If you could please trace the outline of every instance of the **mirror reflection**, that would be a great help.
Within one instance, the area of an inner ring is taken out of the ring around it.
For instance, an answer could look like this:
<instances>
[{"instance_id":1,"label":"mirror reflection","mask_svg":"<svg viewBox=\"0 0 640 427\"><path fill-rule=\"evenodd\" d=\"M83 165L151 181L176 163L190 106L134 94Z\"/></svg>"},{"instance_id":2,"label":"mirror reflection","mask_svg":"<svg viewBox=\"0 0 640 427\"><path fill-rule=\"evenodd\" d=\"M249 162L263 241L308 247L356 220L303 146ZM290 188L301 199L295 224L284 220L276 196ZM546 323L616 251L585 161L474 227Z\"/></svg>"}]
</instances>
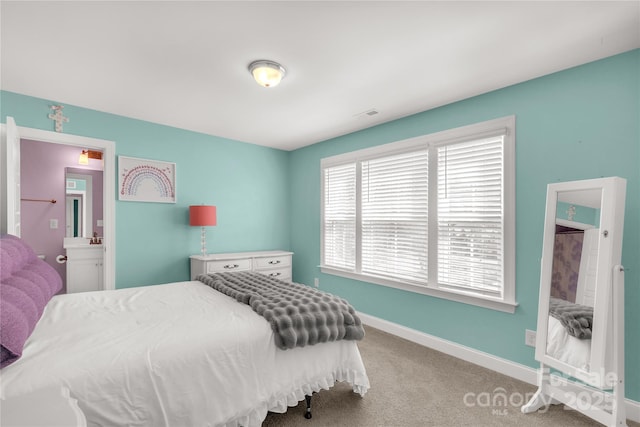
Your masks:
<instances>
[{"instance_id":1,"label":"mirror reflection","mask_svg":"<svg viewBox=\"0 0 640 427\"><path fill-rule=\"evenodd\" d=\"M95 170L74 168L65 168L65 189L66 197L65 206L66 224L65 237L78 237L89 238L95 236L103 236L102 227L103 204L102 189L103 185L102 180L103 171L99 170Z\"/></svg>"},{"instance_id":2,"label":"mirror reflection","mask_svg":"<svg viewBox=\"0 0 640 427\"><path fill-rule=\"evenodd\" d=\"M593 324L593 310L595 299L595 288L598 259L598 243L602 190L598 188L578 191L563 191L557 193L555 232L549 306L549 315L546 354L553 358L585 371L590 372L591 339Z\"/></svg>"},{"instance_id":3,"label":"mirror reflection","mask_svg":"<svg viewBox=\"0 0 640 427\"><path fill-rule=\"evenodd\" d=\"M541 265L539 310L535 357L540 363L537 391L521 409L523 413L531 413L552 403L563 403L606 425L625 425L624 370L624 269L621 264L621 259L626 187L626 179L617 177L595 179L547 184L547 191ZM603 396L605 390L612 392L609 398L597 400L594 395Z\"/></svg>"}]
</instances>

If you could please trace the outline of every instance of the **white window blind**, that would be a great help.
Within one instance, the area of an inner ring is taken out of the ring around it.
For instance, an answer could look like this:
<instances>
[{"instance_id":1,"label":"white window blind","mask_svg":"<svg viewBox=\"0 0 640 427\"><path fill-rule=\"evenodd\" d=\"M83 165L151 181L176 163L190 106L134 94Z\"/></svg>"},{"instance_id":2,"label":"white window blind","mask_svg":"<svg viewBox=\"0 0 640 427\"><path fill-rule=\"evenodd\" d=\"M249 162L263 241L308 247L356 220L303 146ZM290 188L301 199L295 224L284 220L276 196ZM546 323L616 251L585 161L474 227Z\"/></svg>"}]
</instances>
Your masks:
<instances>
[{"instance_id":1,"label":"white window blind","mask_svg":"<svg viewBox=\"0 0 640 427\"><path fill-rule=\"evenodd\" d=\"M362 184L361 220L362 228L362 273L395 278L426 285L427 280L428 250L427 244L428 164L428 151L422 150L365 161L361 164Z\"/></svg>"},{"instance_id":2,"label":"white window blind","mask_svg":"<svg viewBox=\"0 0 640 427\"><path fill-rule=\"evenodd\" d=\"M441 146L438 150L438 285L495 297L501 297L503 288L503 256L504 252L503 239L504 233L503 196L503 136Z\"/></svg>"},{"instance_id":3,"label":"white window blind","mask_svg":"<svg viewBox=\"0 0 640 427\"><path fill-rule=\"evenodd\" d=\"M356 255L356 164L352 163L324 169L323 173L324 179L324 219L323 223L324 247L323 261L325 265L341 269L351 270L355 269Z\"/></svg>"},{"instance_id":4,"label":"white window blind","mask_svg":"<svg viewBox=\"0 0 640 427\"><path fill-rule=\"evenodd\" d=\"M515 311L515 165L515 117L511 116L368 148L322 159L322 272L509 312Z\"/></svg>"}]
</instances>

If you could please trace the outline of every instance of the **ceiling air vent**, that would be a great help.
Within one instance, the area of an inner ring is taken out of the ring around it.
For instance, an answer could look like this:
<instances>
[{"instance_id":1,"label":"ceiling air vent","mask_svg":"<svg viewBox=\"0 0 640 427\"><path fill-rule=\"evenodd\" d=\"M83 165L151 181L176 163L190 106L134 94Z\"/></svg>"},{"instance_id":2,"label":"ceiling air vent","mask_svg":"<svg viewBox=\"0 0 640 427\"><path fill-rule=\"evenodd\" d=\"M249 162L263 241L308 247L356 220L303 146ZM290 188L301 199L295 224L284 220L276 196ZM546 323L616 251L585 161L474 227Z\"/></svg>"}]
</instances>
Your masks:
<instances>
[{"instance_id":1,"label":"ceiling air vent","mask_svg":"<svg viewBox=\"0 0 640 427\"><path fill-rule=\"evenodd\" d=\"M371 109L357 114L354 116L359 117L363 117L368 116L370 117L379 114L379 111L375 109Z\"/></svg>"}]
</instances>

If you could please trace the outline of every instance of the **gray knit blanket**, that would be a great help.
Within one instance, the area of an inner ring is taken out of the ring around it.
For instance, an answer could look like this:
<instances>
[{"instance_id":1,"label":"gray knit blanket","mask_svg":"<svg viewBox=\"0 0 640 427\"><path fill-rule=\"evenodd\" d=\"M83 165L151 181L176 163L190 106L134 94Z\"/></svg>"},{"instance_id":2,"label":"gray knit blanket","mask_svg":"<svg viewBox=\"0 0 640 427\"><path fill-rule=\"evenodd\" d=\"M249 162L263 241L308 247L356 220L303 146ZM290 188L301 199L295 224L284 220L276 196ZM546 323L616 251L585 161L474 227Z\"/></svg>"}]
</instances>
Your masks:
<instances>
[{"instance_id":1,"label":"gray knit blanket","mask_svg":"<svg viewBox=\"0 0 640 427\"><path fill-rule=\"evenodd\" d=\"M239 302L249 305L257 313L262 316L269 322L274 333L276 346L281 349L288 349L338 340L361 340L364 336L364 329L352 306L345 300L333 295L301 284L288 282L257 273L247 272L235 272L233 273L218 273L207 275L199 275L197 279L216 290L235 299Z\"/></svg>"},{"instance_id":2,"label":"gray knit blanket","mask_svg":"<svg viewBox=\"0 0 640 427\"><path fill-rule=\"evenodd\" d=\"M593 308L586 306L569 302L561 299L550 297L550 315L559 320L570 335L580 339L590 339L592 334L593 312Z\"/></svg>"}]
</instances>

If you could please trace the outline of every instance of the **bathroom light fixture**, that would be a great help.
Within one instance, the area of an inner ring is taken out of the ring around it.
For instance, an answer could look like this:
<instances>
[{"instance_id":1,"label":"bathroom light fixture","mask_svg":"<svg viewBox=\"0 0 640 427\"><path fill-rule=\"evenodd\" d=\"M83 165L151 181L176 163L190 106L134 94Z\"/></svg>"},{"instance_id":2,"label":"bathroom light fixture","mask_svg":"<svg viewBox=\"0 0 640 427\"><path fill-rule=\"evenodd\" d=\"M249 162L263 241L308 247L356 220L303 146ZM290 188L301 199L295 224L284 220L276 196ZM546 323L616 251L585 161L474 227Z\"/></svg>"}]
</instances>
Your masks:
<instances>
[{"instance_id":1,"label":"bathroom light fixture","mask_svg":"<svg viewBox=\"0 0 640 427\"><path fill-rule=\"evenodd\" d=\"M83 165L88 165L89 163L89 159L92 158L90 159L102 160L102 154L104 154L100 151L90 150L82 150L78 160L78 164Z\"/></svg>"},{"instance_id":2,"label":"bathroom light fixture","mask_svg":"<svg viewBox=\"0 0 640 427\"><path fill-rule=\"evenodd\" d=\"M201 255L206 257L206 233L205 226L216 226L217 222L217 213L216 206L198 205L189 206L190 226L201 226Z\"/></svg>"},{"instance_id":3,"label":"bathroom light fixture","mask_svg":"<svg viewBox=\"0 0 640 427\"><path fill-rule=\"evenodd\" d=\"M89 163L88 151L87 150L83 150L79 156L78 163L78 164L83 165L88 165Z\"/></svg>"},{"instance_id":4,"label":"bathroom light fixture","mask_svg":"<svg viewBox=\"0 0 640 427\"><path fill-rule=\"evenodd\" d=\"M273 61L265 60L257 60L248 65L248 69L253 76L257 83L264 87L276 87L286 75L286 69L280 64Z\"/></svg>"}]
</instances>

